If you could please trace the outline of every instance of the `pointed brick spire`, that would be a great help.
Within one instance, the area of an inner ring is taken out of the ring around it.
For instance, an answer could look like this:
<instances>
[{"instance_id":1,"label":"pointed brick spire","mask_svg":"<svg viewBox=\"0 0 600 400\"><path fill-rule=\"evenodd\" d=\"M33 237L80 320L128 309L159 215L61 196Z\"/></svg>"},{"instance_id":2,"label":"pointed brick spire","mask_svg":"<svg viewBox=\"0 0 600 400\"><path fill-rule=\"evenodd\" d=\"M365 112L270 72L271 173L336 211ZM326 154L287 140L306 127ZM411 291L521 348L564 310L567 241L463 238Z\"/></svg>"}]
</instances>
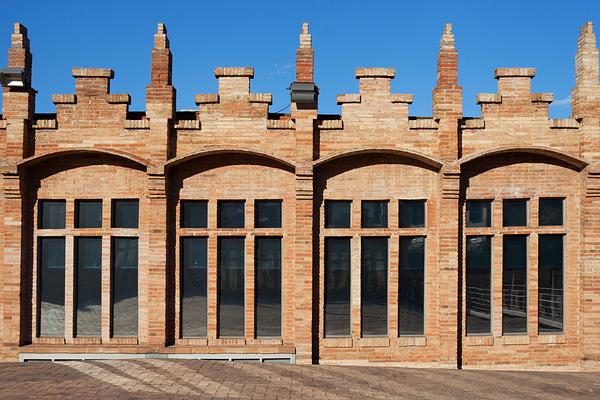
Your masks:
<instances>
[{"instance_id":1,"label":"pointed brick spire","mask_svg":"<svg viewBox=\"0 0 600 400\"><path fill-rule=\"evenodd\" d=\"M19 23L14 23L14 30L11 36L11 47L8 51L8 67L24 68L26 79L31 83L32 60L32 56L30 52L30 44L26 27Z\"/></svg>"},{"instance_id":2,"label":"pointed brick spire","mask_svg":"<svg viewBox=\"0 0 600 400\"><path fill-rule=\"evenodd\" d=\"M437 80L436 85L433 91L433 112L434 118L438 119L446 115L456 117L461 117L462 111L462 89L458 84L458 52L455 46L454 35L452 31L452 24L446 23L440 43L440 48L437 60Z\"/></svg>"},{"instance_id":3,"label":"pointed brick spire","mask_svg":"<svg viewBox=\"0 0 600 400\"><path fill-rule=\"evenodd\" d=\"M593 30L592 22L587 22L581 28L578 43L578 48L575 59L576 69L576 85L572 92L572 113L574 118L582 118L588 116L600 116L600 93L599 70L599 53L596 44L596 36Z\"/></svg>"},{"instance_id":4,"label":"pointed brick spire","mask_svg":"<svg viewBox=\"0 0 600 400\"><path fill-rule=\"evenodd\" d=\"M314 50L312 47L312 37L309 31L309 25L305 22L303 24L300 36L300 45L296 53L296 82L314 82Z\"/></svg>"},{"instance_id":5,"label":"pointed brick spire","mask_svg":"<svg viewBox=\"0 0 600 400\"><path fill-rule=\"evenodd\" d=\"M169 47L169 40L167 36L167 32L166 27L163 23L159 23L157 27L157 31L154 37L154 47L152 51L152 68L151 85L171 85L172 79L172 56Z\"/></svg>"},{"instance_id":6,"label":"pointed brick spire","mask_svg":"<svg viewBox=\"0 0 600 400\"><path fill-rule=\"evenodd\" d=\"M152 50L151 81L146 90L146 110L148 118L173 118L175 111L175 90L172 84L172 55L169 46L169 41L166 27L163 23L159 23L154 38L154 46Z\"/></svg>"}]
</instances>

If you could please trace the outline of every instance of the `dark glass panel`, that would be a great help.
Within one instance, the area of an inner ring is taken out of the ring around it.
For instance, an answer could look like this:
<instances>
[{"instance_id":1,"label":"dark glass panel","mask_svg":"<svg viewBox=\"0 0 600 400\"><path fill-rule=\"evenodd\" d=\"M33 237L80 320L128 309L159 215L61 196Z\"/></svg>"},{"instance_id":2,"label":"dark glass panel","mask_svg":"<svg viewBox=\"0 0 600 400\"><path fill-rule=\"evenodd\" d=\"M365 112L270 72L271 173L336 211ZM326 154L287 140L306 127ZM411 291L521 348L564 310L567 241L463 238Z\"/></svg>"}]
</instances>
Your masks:
<instances>
[{"instance_id":1,"label":"dark glass panel","mask_svg":"<svg viewBox=\"0 0 600 400\"><path fill-rule=\"evenodd\" d=\"M386 228L388 225L388 201L362 201L361 206L361 228Z\"/></svg>"},{"instance_id":2,"label":"dark glass panel","mask_svg":"<svg viewBox=\"0 0 600 400\"><path fill-rule=\"evenodd\" d=\"M545 199L540 199L539 204L539 226L556 226L563 225L563 199L559 198L547 198Z\"/></svg>"},{"instance_id":3,"label":"dark glass panel","mask_svg":"<svg viewBox=\"0 0 600 400\"><path fill-rule=\"evenodd\" d=\"M75 203L76 212L75 223L76 228L102 228L102 200L80 200Z\"/></svg>"},{"instance_id":4,"label":"dark glass panel","mask_svg":"<svg viewBox=\"0 0 600 400\"><path fill-rule=\"evenodd\" d=\"M388 239L376 237L362 237L361 265L361 324L363 336L381 336L388 335Z\"/></svg>"},{"instance_id":5,"label":"dark glass panel","mask_svg":"<svg viewBox=\"0 0 600 400\"><path fill-rule=\"evenodd\" d=\"M38 227L41 229L65 229L66 211L66 200L42 200L39 202L38 223Z\"/></svg>"},{"instance_id":6,"label":"dark glass panel","mask_svg":"<svg viewBox=\"0 0 600 400\"><path fill-rule=\"evenodd\" d=\"M245 239L240 237L220 237L218 240L218 277L219 281L218 286L218 335L221 337L243 337L245 333L245 308L244 304L245 298L244 256L245 252Z\"/></svg>"},{"instance_id":7,"label":"dark glass panel","mask_svg":"<svg viewBox=\"0 0 600 400\"><path fill-rule=\"evenodd\" d=\"M102 314L101 305L102 267L102 239L99 237L78 237L75 242L76 262L76 305L76 336L101 336L101 318Z\"/></svg>"},{"instance_id":8,"label":"dark glass panel","mask_svg":"<svg viewBox=\"0 0 600 400\"><path fill-rule=\"evenodd\" d=\"M527 331L527 266L527 236L523 235L508 235L503 237L503 286L502 290L503 302L503 311L502 315L503 333L526 333Z\"/></svg>"},{"instance_id":9,"label":"dark glass panel","mask_svg":"<svg viewBox=\"0 0 600 400\"><path fill-rule=\"evenodd\" d=\"M400 220L399 224L400 228L418 228L425 227L425 200L400 200Z\"/></svg>"},{"instance_id":10,"label":"dark glass panel","mask_svg":"<svg viewBox=\"0 0 600 400\"><path fill-rule=\"evenodd\" d=\"M325 336L349 336L351 333L351 306L350 302L351 290L351 263L350 259L351 249L351 238L325 238Z\"/></svg>"},{"instance_id":11,"label":"dark glass panel","mask_svg":"<svg viewBox=\"0 0 600 400\"><path fill-rule=\"evenodd\" d=\"M113 336L137 336L138 328L138 238L114 237L112 240L112 257L113 271L112 294L112 308L113 312L112 319L112 328Z\"/></svg>"},{"instance_id":12,"label":"dark glass panel","mask_svg":"<svg viewBox=\"0 0 600 400\"><path fill-rule=\"evenodd\" d=\"M207 237L187 237L181 239L181 337L207 337Z\"/></svg>"},{"instance_id":13,"label":"dark glass panel","mask_svg":"<svg viewBox=\"0 0 600 400\"><path fill-rule=\"evenodd\" d=\"M466 204L467 208L467 227L491 227L492 200L467 200Z\"/></svg>"},{"instance_id":14,"label":"dark glass panel","mask_svg":"<svg viewBox=\"0 0 600 400\"><path fill-rule=\"evenodd\" d=\"M326 200L325 203L325 228L351 228L351 201L339 200Z\"/></svg>"},{"instance_id":15,"label":"dark glass panel","mask_svg":"<svg viewBox=\"0 0 600 400\"><path fill-rule=\"evenodd\" d=\"M522 226L528 226L527 215L527 199L508 199L503 201L503 227Z\"/></svg>"},{"instance_id":16,"label":"dark glass panel","mask_svg":"<svg viewBox=\"0 0 600 400\"><path fill-rule=\"evenodd\" d=\"M38 240L39 247L38 251L39 257L39 316L39 336L64 337L65 307L65 238L61 237L45 237Z\"/></svg>"},{"instance_id":17,"label":"dark glass panel","mask_svg":"<svg viewBox=\"0 0 600 400\"><path fill-rule=\"evenodd\" d=\"M207 209L208 201L181 201L181 228L207 228Z\"/></svg>"},{"instance_id":18,"label":"dark glass panel","mask_svg":"<svg viewBox=\"0 0 600 400\"><path fill-rule=\"evenodd\" d=\"M282 228L282 201L278 200L257 200L255 203L255 228Z\"/></svg>"},{"instance_id":19,"label":"dark glass panel","mask_svg":"<svg viewBox=\"0 0 600 400\"><path fill-rule=\"evenodd\" d=\"M265 237L257 237L255 244L255 283L256 287L255 291L256 313L256 337L277 337L281 336L281 280L282 276L281 269L281 238Z\"/></svg>"},{"instance_id":20,"label":"dark glass panel","mask_svg":"<svg viewBox=\"0 0 600 400\"><path fill-rule=\"evenodd\" d=\"M491 237L487 236L467 236L466 261L466 292L467 334L489 334L491 331Z\"/></svg>"},{"instance_id":21,"label":"dark glass panel","mask_svg":"<svg viewBox=\"0 0 600 400\"><path fill-rule=\"evenodd\" d=\"M424 293L425 237L400 237L400 244L399 287L399 335L424 335Z\"/></svg>"},{"instance_id":22,"label":"dark glass panel","mask_svg":"<svg viewBox=\"0 0 600 400\"><path fill-rule=\"evenodd\" d=\"M245 205L244 201L218 201L218 228L243 228L245 225L245 220L244 215Z\"/></svg>"},{"instance_id":23,"label":"dark glass panel","mask_svg":"<svg viewBox=\"0 0 600 400\"><path fill-rule=\"evenodd\" d=\"M539 235L538 274L538 328L540 333L554 333L563 331L563 259L564 255L563 242L563 235Z\"/></svg>"},{"instance_id":24,"label":"dark glass panel","mask_svg":"<svg viewBox=\"0 0 600 400\"><path fill-rule=\"evenodd\" d=\"M112 226L115 228L138 228L139 212L139 200L113 200L112 207Z\"/></svg>"}]
</instances>

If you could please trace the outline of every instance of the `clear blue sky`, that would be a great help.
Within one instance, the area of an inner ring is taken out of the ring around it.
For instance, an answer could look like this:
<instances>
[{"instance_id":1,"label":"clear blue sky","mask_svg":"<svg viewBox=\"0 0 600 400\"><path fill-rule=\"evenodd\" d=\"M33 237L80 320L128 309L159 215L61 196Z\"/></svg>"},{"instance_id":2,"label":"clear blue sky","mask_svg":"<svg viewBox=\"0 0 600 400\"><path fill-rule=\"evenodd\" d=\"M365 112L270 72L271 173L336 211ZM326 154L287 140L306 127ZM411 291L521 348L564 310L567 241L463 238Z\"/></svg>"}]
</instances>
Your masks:
<instances>
[{"instance_id":1,"label":"clear blue sky","mask_svg":"<svg viewBox=\"0 0 600 400\"><path fill-rule=\"evenodd\" d=\"M594 0L504 1L316 1L310 0L294 1L144 1L71 1L25 0L5 2L0 13L0 65L6 65L6 51L9 46L13 22L18 21L28 26L34 60L33 86L38 90L36 112L55 112L51 94L74 92L73 67L110 67L116 72L111 89L112 93L129 93L132 97L131 110L144 110L145 85L149 82L152 41L157 21L167 25L174 61L174 83L177 89L177 109L194 109L194 94L216 92L215 66L251 66L255 68L252 91L273 93L272 113L289 104L287 87L294 78L294 58L302 21L309 21L316 55L316 81L321 91L319 108L321 113L340 113L334 99L337 94L358 92L353 68L364 66L380 66L397 68L392 90L397 93L413 93L416 98L410 109L411 115L431 116L431 92L435 79L437 50L445 21L453 23L459 55L459 82L464 88L464 116L479 116L479 108L475 103L476 93L497 91L492 71L497 67L537 67L537 75L533 81L533 91L554 93L555 102L568 98L574 83L574 59L579 28L585 21L593 21L597 32L600 28L600 2ZM551 106L551 116L557 118L569 117L571 107L567 100Z\"/></svg>"}]
</instances>

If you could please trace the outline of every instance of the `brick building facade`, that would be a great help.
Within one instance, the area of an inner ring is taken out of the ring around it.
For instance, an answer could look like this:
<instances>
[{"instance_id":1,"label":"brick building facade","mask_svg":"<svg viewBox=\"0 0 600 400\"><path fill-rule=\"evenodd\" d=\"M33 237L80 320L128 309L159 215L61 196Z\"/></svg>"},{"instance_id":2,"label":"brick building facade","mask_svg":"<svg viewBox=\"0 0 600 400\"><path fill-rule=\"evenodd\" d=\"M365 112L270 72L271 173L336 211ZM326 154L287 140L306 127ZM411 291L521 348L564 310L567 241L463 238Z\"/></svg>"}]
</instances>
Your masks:
<instances>
[{"instance_id":1,"label":"brick building facade","mask_svg":"<svg viewBox=\"0 0 600 400\"><path fill-rule=\"evenodd\" d=\"M253 68L217 68L218 93L196 95L197 112L176 111L171 56L165 25L159 24L153 41L151 78L146 90L146 112L130 112L130 95L110 93L111 69L74 68L75 94L53 94L56 114L35 114L35 90L30 87L4 87L0 127L2 247L0 343L2 359L129 357L154 356L169 357L289 359L299 363L360 364L453 367L600 369L600 93L598 52L591 22L582 27L575 61L576 85L572 93L572 118L548 119L552 93L530 93L534 68L497 68L498 92L477 95L481 118L462 116L462 90L458 83L458 54L450 24L445 27L439 48L437 81L432 96L432 117L409 116L412 95L390 93L394 68L356 68L359 93L338 95L341 115L319 115L316 102L292 102L290 114L270 114L271 95L249 91ZM26 28L16 23L8 56L8 67L24 68L25 80L30 83L32 60ZM296 84L314 84L314 52L307 24L303 25L296 57Z\"/></svg>"}]
</instances>

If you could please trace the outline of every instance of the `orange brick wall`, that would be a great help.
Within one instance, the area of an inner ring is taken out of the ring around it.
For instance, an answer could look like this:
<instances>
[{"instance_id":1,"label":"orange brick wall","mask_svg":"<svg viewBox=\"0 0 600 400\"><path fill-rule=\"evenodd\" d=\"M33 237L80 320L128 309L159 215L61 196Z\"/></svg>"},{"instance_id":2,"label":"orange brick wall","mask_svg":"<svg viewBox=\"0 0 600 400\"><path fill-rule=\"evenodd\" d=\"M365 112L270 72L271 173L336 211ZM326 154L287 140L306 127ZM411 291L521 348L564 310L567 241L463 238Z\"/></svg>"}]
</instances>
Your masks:
<instances>
[{"instance_id":1,"label":"orange brick wall","mask_svg":"<svg viewBox=\"0 0 600 400\"><path fill-rule=\"evenodd\" d=\"M53 95L56 114L36 114L34 88L4 88L0 126L0 166L2 173L0 250L3 260L0 281L0 353L3 360L14 360L24 353L294 354L298 363L363 364L475 368L538 369L543 368L600 369L600 90L597 45L591 22L582 26L575 63L572 119L548 119L552 93L531 93L534 68L497 68L498 92L477 95L481 117L463 117L457 48L450 24L445 27L440 43L431 117L410 116L411 94L391 93L394 68L356 68L357 93L338 95L341 115L320 115L316 103L292 103L290 114L269 114L272 95L251 92L252 67L217 67L218 93L196 94L197 111L176 111L176 92L172 82L172 59L166 27L159 23L155 36L145 112L129 111L130 95L110 93L111 69L73 68L74 93ZM94 338L73 337L73 241L78 234L103 237L102 304L102 336ZM65 337L36 338L37 292L36 242L43 235L66 236ZM139 236L139 279L138 336L129 339L110 336L110 235ZM360 337L360 237L389 236L389 331L386 337ZM281 338L256 338L254 323L254 237L264 235L283 237L282 332ZM208 337L182 339L180 329L180 236L208 236ZM245 236L245 336L238 338L217 337L217 237L229 235ZM565 328L562 334L542 335L537 333L537 235L548 232L565 234ZM324 338L324 239L329 236L352 237L351 337ZM473 234L492 234L492 335L465 335L465 236ZM519 233L529 234L529 285L528 334L502 335L502 234ZM398 290L399 236L425 235L425 335L412 337L398 336ZM140 225L138 229L110 229L110 200L118 198L140 198ZM45 232L36 228L39 199L67 199L66 229ZM74 229L74 200L103 199L103 229ZM538 227L537 214L540 196L565 196L566 223L560 227ZM216 226L217 201L240 198L246 201L244 229L221 229ZM307 23L302 28L297 54L296 82L314 83L314 51ZM282 228L254 228L254 200L281 199L284 203ZM351 229L324 229L324 201L329 199L353 200ZM7 64L31 74L32 62L27 29L16 23ZM502 199L527 197L529 201L529 226L517 229L501 227ZM389 200L389 228L360 229L360 201ZM494 199L492 228L465 227L465 200L478 198ZM190 229L180 227L180 200L208 200L208 229ZM426 199L426 228L398 228L398 200Z\"/></svg>"}]
</instances>

